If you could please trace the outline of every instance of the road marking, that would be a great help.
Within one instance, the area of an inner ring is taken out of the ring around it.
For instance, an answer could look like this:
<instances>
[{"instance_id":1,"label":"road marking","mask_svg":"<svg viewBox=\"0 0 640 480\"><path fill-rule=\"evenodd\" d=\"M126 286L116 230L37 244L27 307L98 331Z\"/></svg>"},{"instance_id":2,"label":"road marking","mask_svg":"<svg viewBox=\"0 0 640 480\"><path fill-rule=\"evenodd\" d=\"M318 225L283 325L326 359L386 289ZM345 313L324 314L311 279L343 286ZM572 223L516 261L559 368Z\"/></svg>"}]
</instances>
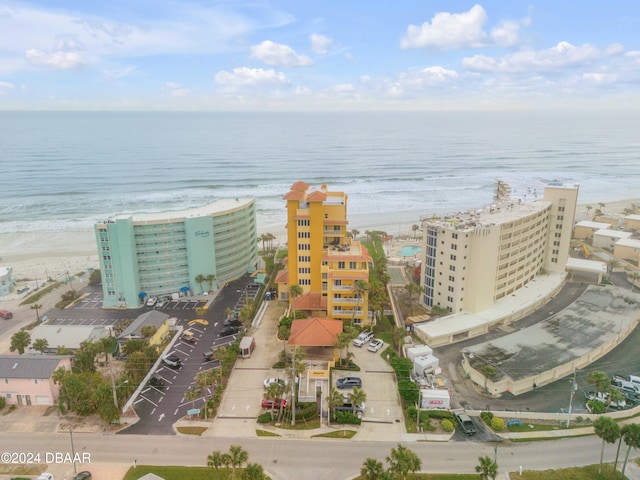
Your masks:
<instances>
[{"instance_id":1,"label":"road marking","mask_svg":"<svg viewBox=\"0 0 640 480\"><path fill-rule=\"evenodd\" d=\"M178 412L179 408L176 408L175 412L174 410L174 416L176 416Z\"/></svg>"},{"instance_id":2,"label":"road marking","mask_svg":"<svg viewBox=\"0 0 640 480\"><path fill-rule=\"evenodd\" d=\"M158 405L144 396L142 395L140 395L141 398L146 400L150 403L156 407L158 407Z\"/></svg>"},{"instance_id":3,"label":"road marking","mask_svg":"<svg viewBox=\"0 0 640 480\"><path fill-rule=\"evenodd\" d=\"M165 414L163 413L159 416L158 420L159 422L162 421L163 417L164 419Z\"/></svg>"},{"instance_id":4,"label":"road marking","mask_svg":"<svg viewBox=\"0 0 640 480\"><path fill-rule=\"evenodd\" d=\"M153 415L156 410L155 406L150 413L150 415Z\"/></svg>"},{"instance_id":5,"label":"road marking","mask_svg":"<svg viewBox=\"0 0 640 480\"><path fill-rule=\"evenodd\" d=\"M134 404L136 404L144 400L145 399L141 397L140 399L135 401Z\"/></svg>"}]
</instances>

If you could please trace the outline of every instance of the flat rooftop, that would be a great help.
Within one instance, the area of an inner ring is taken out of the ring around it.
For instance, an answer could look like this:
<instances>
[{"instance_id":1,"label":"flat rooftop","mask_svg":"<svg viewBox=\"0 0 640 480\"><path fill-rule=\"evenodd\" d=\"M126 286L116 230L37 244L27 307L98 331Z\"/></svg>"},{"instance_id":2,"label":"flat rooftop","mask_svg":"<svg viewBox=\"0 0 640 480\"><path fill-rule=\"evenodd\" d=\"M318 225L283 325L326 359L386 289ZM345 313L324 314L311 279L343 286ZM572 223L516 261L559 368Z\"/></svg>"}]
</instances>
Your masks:
<instances>
[{"instance_id":1,"label":"flat rooftop","mask_svg":"<svg viewBox=\"0 0 640 480\"><path fill-rule=\"evenodd\" d=\"M206 216L213 216L242 207L254 200L250 197L239 197L232 199L221 199L209 204L203 206L186 209L169 211L148 213L141 213L119 214L108 219L111 220L126 219L130 218L135 222L174 221L178 221L187 218L194 218Z\"/></svg>"},{"instance_id":2,"label":"flat rooftop","mask_svg":"<svg viewBox=\"0 0 640 480\"><path fill-rule=\"evenodd\" d=\"M640 303L640 294L615 286L600 286L590 285L576 301L551 317L535 325L493 340L475 345L466 349L465 353L473 368L480 369L485 363L491 363L496 369L499 375L493 381L509 378L515 381L543 373L579 358L610 341L637 320Z\"/></svg>"}]
</instances>

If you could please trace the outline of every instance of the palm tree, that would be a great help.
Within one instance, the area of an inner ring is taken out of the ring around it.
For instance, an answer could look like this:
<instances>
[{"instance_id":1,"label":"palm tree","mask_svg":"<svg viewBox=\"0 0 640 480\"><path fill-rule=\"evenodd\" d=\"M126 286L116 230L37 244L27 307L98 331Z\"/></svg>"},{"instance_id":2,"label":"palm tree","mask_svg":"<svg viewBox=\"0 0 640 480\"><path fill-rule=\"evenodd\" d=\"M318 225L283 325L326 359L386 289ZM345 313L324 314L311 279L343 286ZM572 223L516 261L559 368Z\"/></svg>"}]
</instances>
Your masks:
<instances>
[{"instance_id":1,"label":"palm tree","mask_svg":"<svg viewBox=\"0 0 640 480\"><path fill-rule=\"evenodd\" d=\"M598 392L604 392L609 389L611 381L606 373L601 371L591 371L588 376L587 381L589 384L594 386L596 394L596 396Z\"/></svg>"},{"instance_id":2,"label":"palm tree","mask_svg":"<svg viewBox=\"0 0 640 480\"><path fill-rule=\"evenodd\" d=\"M329 394L326 398L327 403L329 409L333 411L334 418L336 413L336 407L343 405L343 394L336 389L332 387L330 390Z\"/></svg>"},{"instance_id":3,"label":"palm tree","mask_svg":"<svg viewBox=\"0 0 640 480\"><path fill-rule=\"evenodd\" d=\"M421 228L418 225L414 224L413 226L412 224L412 228L411 226L414 236L414 240L416 237L416 232Z\"/></svg>"},{"instance_id":4,"label":"palm tree","mask_svg":"<svg viewBox=\"0 0 640 480\"><path fill-rule=\"evenodd\" d=\"M199 284L201 292L203 290L202 285L206 280L206 278L203 274L199 274L193 279Z\"/></svg>"},{"instance_id":5,"label":"palm tree","mask_svg":"<svg viewBox=\"0 0 640 480\"><path fill-rule=\"evenodd\" d=\"M233 475L236 479L236 469L244 464L248 461L248 452L239 445L230 445L229 449L230 463L233 469Z\"/></svg>"},{"instance_id":6,"label":"palm tree","mask_svg":"<svg viewBox=\"0 0 640 480\"><path fill-rule=\"evenodd\" d=\"M260 464L254 463L250 463L246 465L246 466L243 472L242 477L243 480L262 480L266 479L263 468Z\"/></svg>"},{"instance_id":7,"label":"palm tree","mask_svg":"<svg viewBox=\"0 0 640 480\"><path fill-rule=\"evenodd\" d=\"M38 324L40 322L39 309L41 309L43 305L35 303L29 308L36 311L37 320Z\"/></svg>"},{"instance_id":8,"label":"palm tree","mask_svg":"<svg viewBox=\"0 0 640 480\"><path fill-rule=\"evenodd\" d=\"M192 408L196 407L195 406L195 400L199 399L201 396L201 391L199 387L197 386L193 386L195 387L191 387L185 392L184 396L186 401L192 401Z\"/></svg>"},{"instance_id":9,"label":"palm tree","mask_svg":"<svg viewBox=\"0 0 640 480\"><path fill-rule=\"evenodd\" d=\"M214 451L209 455L207 457L207 466L211 468L215 468L216 472L216 478L218 475L220 466L222 466L222 456L223 454L219 451Z\"/></svg>"},{"instance_id":10,"label":"palm tree","mask_svg":"<svg viewBox=\"0 0 640 480\"><path fill-rule=\"evenodd\" d=\"M11 353L17 350L20 355L24 354L25 347L28 347L31 342L31 338L29 333L23 330L19 330L11 336L10 351Z\"/></svg>"},{"instance_id":11,"label":"palm tree","mask_svg":"<svg viewBox=\"0 0 640 480\"><path fill-rule=\"evenodd\" d=\"M352 293L354 298L356 298L356 304L353 309L351 323L353 324L358 305L360 304L360 301L363 294L368 291L369 287L368 282L361 280L356 280L352 287Z\"/></svg>"},{"instance_id":12,"label":"palm tree","mask_svg":"<svg viewBox=\"0 0 640 480\"><path fill-rule=\"evenodd\" d=\"M354 387L353 391L348 395L349 401L351 402L353 409L353 414L356 415L356 407L360 405L365 402L367 397L365 391L357 387Z\"/></svg>"},{"instance_id":13,"label":"palm tree","mask_svg":"<svg viewBox=\"0 0 640 480\"><path fill-rule=\"evenodd\" d=\"M591 211L593 207L588 205L585 208L587 212L587 215L589 215L590 209Z\"/></svg>"},{"instance_id":14,"label":"palm tree","mask_svg":"<svg viewBox=\"0 0 640 480\"><path fill-rule=\"evenodd\" d=\"M273 243L272 243L276 238L273 234L269 233L266 233L265 236L268 247L268 250L272 250L273 248Z\"/></svg>"},{"instance_id":15,"label":"palm tree","mask_svg":"<svg viewBox=\"0 0 640 480\"><path fill-rule=\"evenodd\" d=\"M380 480L384 472L383 463L373 458L370 457L365 460L361 469L360 474L366 480Z\"/></svg>"},{"instance_id":16,"label":"palm tree","mask_svg":"<svg viewBox=\"0 0 640 480\"><path fill-rule=\"evenodd\" d=\"M213 288L213 282L215 281L216 277L216 275L214 274L207 274L205 278L206 282L208 282L210 286L210 289L208 290L212 290Z\"/></svg>"},{"instance_id":17,"label":"palm tree","mask_svg":"<svg viewBox=\"0 0 640 480\"><path fill-rule=\"evenodd\" d=\"M595 434L602 439L602 443L598 475L602 475L602 467L605 442L614 444L621 434L620 427L612 418L605 416L599 416L593 423Z\"/></svg>"},{"instance_id":18,"label":"palm tree","mask_svg":"<svg viewBox=\"0 0 640 480\"><path fill-rule=\"evenodd\" d=\"M262 234L257 238L258 242L262 242L263 253L266 253L266 240L267 242L266 234Z\"/></svg>"},{"instance_id":19,"label":"palm tree","mask_svg":"<svg viewBox=\"0 0 640 480\"><path fill-rule=\"evenodd\" d=\"M488 455L483 457L479 457L479 464L475 468L476 472L480 474L481 480L489 480L489 478L495 480L497 474L498 466Z\"/></svg>"},{"instance_id":20,"label":"palm tree","mask_svg":"<svg viewBox=\"0 0 640 480\"><path fill-rule=\"evenodd\" d=\"M493 365L487 364L483 364L481 368L480 367L480 372L485 378L485 391L488 392L488 379L493 378L497 375L497 371L496 369Z\"/></svg>"},{"instance_id":21,"label":"palm tree","mask_svg":"<svg viewBox=\"0 0 640 480\"><path fill-rule=\"evenodd\" d=\"M640 447L640 424L627 424L622 427L621 434L623 438L626 445L628 446L623 465L622 474L622 478L626 478L624 474L626 469L627 462L631 448L636 449Z\"/></svg>"},{"instance_id":22,"label":"palm tree","mask_svg":"<svg viewBox=\"0 0 640 480\"><path fill-rule=\"evenodd\" d=\"M633 292L635 285L636 281L640 278L640 274L639 273L634 271L635 272L628 273L627 276L630 281L630 282L632 285L631 289Z\"/></svg>"},{"instance_id":23,"label":"palm tree","mask_svg":"<svg viewBox=\"0 0 640 480\"><path fill-rule=\"evenodd\" d=\"M44 354L48 347L49 347L48 340L47 340L43 338L39 338L39 339L34 340L32 347L37 351L41 352L41 354Z\"/></svg>"},{"instance_id":24,"label":"palm tree","mask_svg":"<svg viewBox=\"0 0 640 480\"><path fill-rule=\"evenodd\" d=\"M356 238L360 233L360 231L356 229L352 229L351 232L350 232L353 239L357 239Z\"/></svg>"},{"instance_id":25,"label":"palm tree","mask_svg":"<svg viewBox=\"0 0 640 480\"><path fill-rule=\"evenodd\" d=\"M421 460L414 452L400 444L399 443L397 448L392 448L390 455L386 457L386 460L389 465L389 472L399 477L404 480L409 472L414 473L421 469Z\"/></svg>"},{"instance_id":26,"label":"palm tree","mask_svg":"<svg viewBox=\"0 0 640 480\"><path fill-rule=\"evenodd\" d=\"M297 318L296 317L295 304L296 299L300 297L303 293L304 292L303 288L299 285L295 284L296 285L291 285L289 288L289 296L291 303L293 311L293 319Z\"/></svg>"}]
</instances>

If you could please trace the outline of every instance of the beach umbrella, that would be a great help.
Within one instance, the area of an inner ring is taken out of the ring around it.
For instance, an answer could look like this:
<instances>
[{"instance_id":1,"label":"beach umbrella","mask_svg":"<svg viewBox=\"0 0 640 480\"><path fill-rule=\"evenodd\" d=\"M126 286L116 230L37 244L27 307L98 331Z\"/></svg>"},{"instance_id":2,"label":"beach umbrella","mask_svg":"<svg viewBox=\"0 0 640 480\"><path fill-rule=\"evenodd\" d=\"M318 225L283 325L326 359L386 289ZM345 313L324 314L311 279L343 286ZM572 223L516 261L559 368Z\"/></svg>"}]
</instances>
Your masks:
<instances>
[{"instance_id":1,"label":"beach umbrella","mask_svg":"<svg viewBox=\"0 0 640 480\"><path fill-rule=\"evenodd\" d=\"M141 291L139 294L139 298L141 298L142 299L148 295L147 292Z\"/></svg>"},{"instance_id":2,"label":"beach umbrella","mask_svg":"<svg viewBox=\"0 0 640 480\"><path fill-rule=\"evenodd\" d=\"M188 286L184 286L180 288L180 291L183 292L187 292L189 291L189 287Z\"/></svg>"}]
</instances>

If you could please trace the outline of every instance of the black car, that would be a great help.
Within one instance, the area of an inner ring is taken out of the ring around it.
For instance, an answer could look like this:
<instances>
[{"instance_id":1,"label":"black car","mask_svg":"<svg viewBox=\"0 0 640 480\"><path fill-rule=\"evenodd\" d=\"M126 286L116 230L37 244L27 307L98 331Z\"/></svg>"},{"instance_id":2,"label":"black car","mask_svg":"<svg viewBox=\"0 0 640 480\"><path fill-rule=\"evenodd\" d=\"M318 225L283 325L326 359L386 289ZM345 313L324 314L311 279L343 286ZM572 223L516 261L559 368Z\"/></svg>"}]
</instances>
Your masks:
<instances>
[{"instance_id":1,"label":"black car","mask_svg":"<svg viewBox=\"0 0 640 480\"><path fill-rule=\"evenodd\" d=\"M467 435L475 435L476 431L475 425L469 416L463 413L455 413L454 415L455 419L463 433Z\"/></svg>"},{"instance_id":2,"label":"black car","mask_svg":"<svg viewBox=\"0 0 640 480\"><path fill-rule=\"evenodd\" d=\"M149 379L148 384L153 387L160 388L164 387L165 383L165 379L158 375L154 375Z\"/></svg>"},{"instance_id":3,"label":"black car","mask_svg":"<svg viewBox=\"0 0 640 480\"><path fill-rule=\"evenodd\" d=\"M233 335L239 333L242 327L240 326L230 326L232 325L224 327L220 332L218 336L223 337Z\"/></svg>"},{"instance_id":4,"label":"black car","mask_svg":"<svg viewBox=\"0 0 640 480\"><path fill-rule=\"evenodd\" d=\"M80 472L73 477L73 480L92 480L92 476L91 472L87 471L84 471Z\"/></svg>"},{"instance_id":5,"label":"black car","mask_svg":"<svg viewBox=\"0 0 640 480\"><path fill-rule=\"evenodd\" d=\"M178 356L174 355L170 355L162 358L162 363L163 363L168 366L174 368L179 368L181 365L181 360Z\"/></svg>"},{"instance_id":6,"label":"black car","mask_svg":"<svg viewBox=\"0 0 640 480\"><path fill-rule=\"evenodd\" d=\"M347 389L356 387L361 388L362 386L362 380L358 377L347 377L343 378L337 379L336 386L339 389Z\"/></svg>"},{"instance_id":7,"label":"black car","mask_svg":"<svg viewBox=\"0 0 640 480\"><path fill-rule=\"evenodd\" d=\"M203 352L203 358L205 362L212 361L214 358L214 353L213 351Z\"/></svg>"},{"instance_id":8,"label":"black car","mask_svg":"<svg viewBox=\"0 0 640 480\"><path fill-rule=\"evenodd\" d=\"M232 317L228 317L224 322L223 325L226 326L235 326L240 327L244 324L239 320L237 319Z\"/></svg>"}]
</instances>

